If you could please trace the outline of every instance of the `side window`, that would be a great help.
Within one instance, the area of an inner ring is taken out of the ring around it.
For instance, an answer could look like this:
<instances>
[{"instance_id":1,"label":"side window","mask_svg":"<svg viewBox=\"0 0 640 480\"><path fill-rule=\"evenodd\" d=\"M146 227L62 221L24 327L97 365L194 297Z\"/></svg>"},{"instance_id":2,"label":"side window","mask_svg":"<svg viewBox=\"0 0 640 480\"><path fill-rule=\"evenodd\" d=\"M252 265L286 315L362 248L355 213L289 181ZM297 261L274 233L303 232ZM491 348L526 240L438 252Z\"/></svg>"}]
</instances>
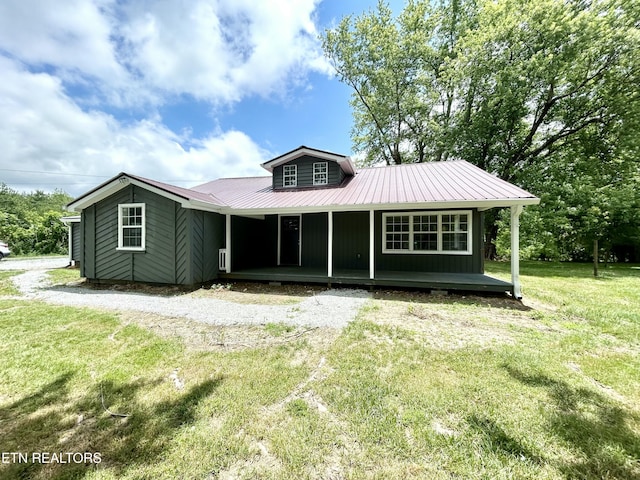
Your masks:
<instances>
[{"instance_id":1,"label":"side window","mask_svg":"<svg viewBox=\"0 0 640 480\"><path fill-rule=\"evenodd\" d=\"M118 205L118 250L126 250L141 251L145 249L145 204L139 203L134 204L122 204Z\"/></svg>"},{"instance_id":2,"label":"side window","mask_svg":"<svg viewBox=\"0 0 640 480\"><path fill-rule=\"evenodd\" d=\"M328 185L328 166L327 162L317 162L313 164L313 185Z\"/></svg>"},{"instance_id":3,"label":"side window","mask_svg":"<svg viewBox=\"0 0 640 480\"><path fill-rule=\"evenodd\" d=\"M293 187L297 186L297 165L284 165L283 170L283 187Z\"/></svg>"}]
</instances>

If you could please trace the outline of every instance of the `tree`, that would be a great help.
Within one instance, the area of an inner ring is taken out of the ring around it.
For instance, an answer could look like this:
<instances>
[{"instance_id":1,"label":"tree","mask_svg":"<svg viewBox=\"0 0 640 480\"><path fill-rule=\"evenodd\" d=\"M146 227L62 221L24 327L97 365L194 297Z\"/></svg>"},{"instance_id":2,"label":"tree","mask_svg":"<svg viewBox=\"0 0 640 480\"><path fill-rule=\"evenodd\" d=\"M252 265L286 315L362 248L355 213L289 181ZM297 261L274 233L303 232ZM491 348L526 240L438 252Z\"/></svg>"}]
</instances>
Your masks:
<instances>
[{"instance_id":1,"label":"tree","mask_svg":"<svg viewBox=\"0 0 640 480\"><path fill-rule=\"evenodd\" d=\"M409 1L397 20L393 19L391 8L380 0L375 11L371 11L359 17L346 16L335 29L326 31L322 39L324 51L336 70L338 77L353 89L352 103L354 122L352 137L356 151L366 151L366 164L384 161L388 164L428 161L435 155L441 158L446 153L441 140L446 128L439 128L440 123L447 127L453 104L453 90L448 80L442 76L442 65L453 53L453 48L462 24L459 5L471 2L456 1L449 9L453 12L444 20L445 15L424 1ZM440 25L437 19L444 19Z\"/></svg>"},{"instance_id":2,"label":"tree","mask_svg":"<svg viewBox=\"0 0 640 480\"><path fill-rule=\"evenodd\" d=\"M71 201L72 197L63 192L58 190L50 194L40 191L24 194L19 193L9 188L4 184L0 184L0 239L9 243L13 254L34 254L65 253L67 246L67 229L59 219L70 212L63 212L63 206Z\"/></svg>"},{"instance_id":3,"label":"tree","mask_svg":"<svg viewBox=\"0 0 640 480\"><path fill-rule=\"evenodd\" d=\"M620 155L620 149L610 149L605 155L590 153L589 148L604 138L631 145L640 112L640 36L636 19L640 17L639 3L622 0L538 0L513 0L489 1L446 0L434 5L425 0L410 1L395 21L389 6L380 1L377 11L343 19L336 29L326 31L322 43L341 80L353 88L352 103L354 119L353 141L355 150L366 152L366 164L379 162L394 163L461 158L541 195L547 184L531 180L552 164L558 172L577 155L586 155L601 170L606 170L586 192L594 193L602 179L615 176L620 162L632 162L634 155ZM487 216L487 244L492 246L499 230L493 212ZM620 189L602 189L604 201ZM587 175L571 179L588 183Z\"/></svg>"}]
</instances>

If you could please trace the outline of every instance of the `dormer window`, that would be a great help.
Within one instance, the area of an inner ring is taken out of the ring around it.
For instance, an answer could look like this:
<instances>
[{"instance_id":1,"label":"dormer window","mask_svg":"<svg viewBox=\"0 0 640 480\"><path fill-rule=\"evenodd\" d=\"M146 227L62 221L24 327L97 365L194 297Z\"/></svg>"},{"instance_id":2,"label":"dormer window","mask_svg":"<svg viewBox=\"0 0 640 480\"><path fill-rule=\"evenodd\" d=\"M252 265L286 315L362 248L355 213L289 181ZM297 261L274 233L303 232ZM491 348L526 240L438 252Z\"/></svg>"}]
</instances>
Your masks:
<instances>
[{"instance_id":1,"label":"dormer window","mask_svg":"<svg viewBox=\"0 0 640 480\"><path fill-rule=\"evenodd\" d=\"M317 162L313 164L313 185L328 185L328 166L327 162Z\"/></svg>"},{"instance_id":2,"label":"dormer window","mask_svg":"<svg viewBox=\"0 0 640 480\"><path fill-rule=\"evenodd\" d=\"M297 165L284 165L283 172L283 187L297 187Z\"/></svg>"}]
</instances>

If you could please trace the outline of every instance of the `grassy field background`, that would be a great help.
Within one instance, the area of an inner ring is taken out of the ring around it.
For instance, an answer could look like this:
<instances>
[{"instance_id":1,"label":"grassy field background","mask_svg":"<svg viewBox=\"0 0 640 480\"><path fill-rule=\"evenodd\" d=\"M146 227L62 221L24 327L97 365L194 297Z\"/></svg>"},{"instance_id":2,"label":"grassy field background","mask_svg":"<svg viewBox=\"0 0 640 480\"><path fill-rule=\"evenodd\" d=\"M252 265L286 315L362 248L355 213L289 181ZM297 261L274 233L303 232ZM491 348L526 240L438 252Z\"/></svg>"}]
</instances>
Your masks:
<instances>
[{"instance_id":1,"label":"grassy field background","mask_svg":"<svg viewBox=\"0 0 640 480\"><path fill-rule=\"evenodd\" d=\"M344 331L327 329L297 330L283 324L210 331L165 317L150 318L41 304L19 298L9 278L17 272L0 272L0 452L100 452L100 464L0 463L0 478L255 478L278 479L319 478L547 478L640 479L640 268L629 265L611 266L594 280L589 265L522 262L524 303L505 298L462 295L436 296L418 292L378 291ZM509 264L489 263L487 273L508 279ZM54 271L54 282L77 280L77 271ZM247 293L247 301L268 301L268 296ZM208 338L217 340L195 342L193 332ZM230 335L243 341L224 341ZM232 292L239 302L242 292Z\"/></svg>"}]
</instances>

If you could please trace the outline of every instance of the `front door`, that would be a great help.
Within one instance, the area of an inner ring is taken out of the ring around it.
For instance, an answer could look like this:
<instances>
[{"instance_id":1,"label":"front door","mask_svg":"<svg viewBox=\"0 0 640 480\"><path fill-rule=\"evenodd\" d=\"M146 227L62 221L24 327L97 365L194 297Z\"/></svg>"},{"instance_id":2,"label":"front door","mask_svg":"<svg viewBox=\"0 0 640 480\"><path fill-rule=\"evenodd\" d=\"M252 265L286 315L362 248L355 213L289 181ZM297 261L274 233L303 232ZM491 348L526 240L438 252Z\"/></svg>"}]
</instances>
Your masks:
<instances>
[{"instance_id":1,"label":"front door","mask_svg":"<svg viewBox=\"0 0 640 480\"><path fill-rule=\"evenodd\" d=\"M300 263L300 216L280 216L280 265L294 265L298 266Z\"/></svg>"}]
</instances>

